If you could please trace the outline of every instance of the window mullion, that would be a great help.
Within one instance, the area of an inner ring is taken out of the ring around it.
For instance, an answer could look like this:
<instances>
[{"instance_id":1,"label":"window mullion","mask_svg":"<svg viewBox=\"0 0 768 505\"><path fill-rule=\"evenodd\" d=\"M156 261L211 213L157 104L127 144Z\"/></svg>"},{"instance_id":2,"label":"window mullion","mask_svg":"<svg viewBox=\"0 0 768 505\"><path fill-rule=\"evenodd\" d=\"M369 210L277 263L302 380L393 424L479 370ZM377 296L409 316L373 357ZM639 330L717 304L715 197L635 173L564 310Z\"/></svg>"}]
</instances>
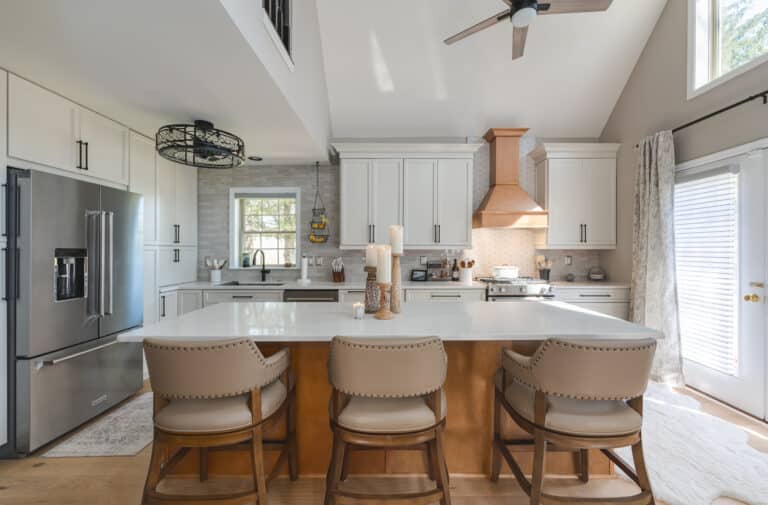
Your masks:
<instances>
[{"instance_id":1,"label":"window mullion","mask_svg":"<svg viewBox=\"0 0 768 505\"><path fill-rule=\"evenodd\" d=\"M720 25L720 0L709 0L710 5L709 26L709 36L710 46L709 51L710 55L709 62L709 70L710 80L716 79L720 76L721 62Z\"/></svg>"}]
</instances>

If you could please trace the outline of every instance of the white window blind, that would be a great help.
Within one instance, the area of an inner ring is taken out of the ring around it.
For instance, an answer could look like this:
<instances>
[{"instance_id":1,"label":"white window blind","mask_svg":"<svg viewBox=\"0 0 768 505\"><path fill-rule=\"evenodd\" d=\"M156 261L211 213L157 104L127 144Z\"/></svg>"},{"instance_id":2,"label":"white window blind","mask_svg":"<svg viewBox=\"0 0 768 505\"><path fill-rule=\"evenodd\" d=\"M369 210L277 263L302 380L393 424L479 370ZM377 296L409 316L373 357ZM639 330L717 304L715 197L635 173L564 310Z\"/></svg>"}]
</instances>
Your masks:
<instances>
[{"instance_id":1,"label":"white window blind","mask_svg":"<svg viewBox=\"0 0 768 505\"><path fill-rule=\"evenodd\" d=\"M738 223L738 175L727 171L718 171L688 179L679 179L675 187L675 241L680 324L683 358L729 375L738 375Z\"/></svg>"}]
</instances>

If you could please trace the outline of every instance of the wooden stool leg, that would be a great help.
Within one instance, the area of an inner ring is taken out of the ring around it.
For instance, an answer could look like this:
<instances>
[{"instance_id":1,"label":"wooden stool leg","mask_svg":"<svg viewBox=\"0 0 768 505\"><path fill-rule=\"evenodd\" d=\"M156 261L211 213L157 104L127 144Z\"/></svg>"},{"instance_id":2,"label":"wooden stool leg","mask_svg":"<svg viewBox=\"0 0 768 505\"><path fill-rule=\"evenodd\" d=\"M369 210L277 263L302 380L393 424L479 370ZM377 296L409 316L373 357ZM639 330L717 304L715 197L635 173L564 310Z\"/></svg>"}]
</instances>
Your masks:
<instances>
[{"instance_id":1,"label":"wooden stool leg","mask_svg":"<svg viewBox=\"0 0 768 505\"><path fill-rule=\"evenodd\" d=\"M290 392L286 419L287 423L288 460L290 480L294 481L297 480L299 475L298 464L298 451L296 435L296 395L295 389Z\"/></svg>"},{"instance_id":2,"label":"wooden stool leg","mask_svg":"<svg viewBox=\"0 0 768 505\"><path fill-rule=\"evenodd\" d=\"M449 479L443 446L442 437L442 428L436 428L435 433L435 439L429 442L433 459L436 467L435 471L437 488L443 492L443 496L440 502L441 505L451 505Z\"/></svg>"},{"instance_id":3,"label":"wooden stool leg","mask_svg":"<svg viewBox=\"0 0 768 505\"><path fill-rule=\"evenodd\" d=\"M340 481L346 481L348 477L349 471L349 461L351 450L345 446L344 455L343 455L341 472L340 477Z\"/></svg>"},{"instance_id":4,"label":"wooden stool leg","mask_svg":"<svg viewBox=\"0 0 768 505\"><path fill-rule=\"evenodd\" d=\"M498 481L501 469L501 453L497 445L501 442L501 409L499 400L497 394L494 394L493 421L493 430L492 453L491 470L490 479L493 483Z\"/></svg>"},{"instance_id":5,"label":"wooden stool leg","mask_svg":"<svg viewBox=\"0 0 768 505\"><path fill-rule=\"evenodd\" d=\"M267 497L266 480L264 459L262 426L257 426L253 428L253 433L251 442L252 446L252 453L253 476L254 483L258 497L258 505L267 505Z\"/></svg>"},{"instance_id":6,"label":"wooden stool leg","mask_svg":"<svg viewBox=\"0 0 768 505\"><path fill-rule=\"evenodd\" d=\"M429 479L433 481L437 481L438 463L435 459L434 455L434 451L432 451L428 443L427 447L424 452L425 466L427 470L427 474Z\"/></svg>"},{"instance_id":7,"label":"wooden stool leg","mask_svg":"<svg viewBox=\"0 0 768 505\"><path fill-rule=\"evenodd\" d=\"M208 480L208 448L199 448L199 480L202 482Z\"/></svg>"},{"instance_id":8,"label":"wooden stool leg","mask_svg":"<svg viewBox=\"0 0 768 505\"><path fill-rule=\"evenodd\" d=\"M534 430L534 440L535 446L534 451L533 468L531 485L530 502L531 505L539 505L542 492L545 468L546 450L546 441L539 430Z\"/></svg>"},{"instance_id":9,"label":"wooden stool leg","mask_svg":"<svg viewBox=\"0 0 768 505\"><path fill-rule=\"evenodd\" d=\"M346 450L346 445L337 433L334 433L333 440L333 445L332 456L326 480L325 501L325 505L332 505L336 502L334 496L341 478L342 468Z\"/></svg>"},{"instance_id":10,"label":"wooden stool leg","mask_svg":"<svg viewBox=\"0 0 768 505\"><path fill-rule=\"evenodd\" d=\"M589 453L587 449L582 449L577 453L578 461L579 477L582 482L587 483L589 480Z\"/></svg>"},{"instance_id":11,"label":"wooden stool leg","mask_svg":"<svg viewBox=\"0 0 768 505\"><path fill-rule=\"evenodd\" d=\"M644 491L649 491L653 498L652 486L648 474L642 444L642 439L632 446L632 452L636 474L638 479L640 488ZM655 499L652 498L651 504L655 503Z\"/></svg>"},{"instance_id":12,"label":"wooden stool leg","mask_svg":"<svg viewBox=\"0 0 768 505\"><path fill-rule=\"evenodd\" d=\"M164 449L165 444L159 440L156 433L153 443L151 457L146 478L144 491L142 499L142 504L148 503L148 493L156 491L157 486L159 482L163 460Z\"/></svg>"}]
</instances>

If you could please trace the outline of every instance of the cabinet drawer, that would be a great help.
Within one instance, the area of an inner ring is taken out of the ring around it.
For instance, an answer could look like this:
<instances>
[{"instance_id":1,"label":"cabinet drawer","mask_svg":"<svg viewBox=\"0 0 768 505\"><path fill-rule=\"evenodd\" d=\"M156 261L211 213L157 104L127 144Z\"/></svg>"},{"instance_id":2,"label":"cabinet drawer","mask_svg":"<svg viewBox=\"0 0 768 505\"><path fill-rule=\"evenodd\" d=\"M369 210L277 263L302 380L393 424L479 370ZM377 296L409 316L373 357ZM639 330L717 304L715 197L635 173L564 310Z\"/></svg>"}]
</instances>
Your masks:
<instances>
[{"instance_id":1,"label":"cabinet drawer","mask_svg":"<svg viewBox=\"0 0 768 505\"><path fill-rule=\"evenodd\" d=\"M630 289L622 287L567 287L555 286L554 291L556 299L560 301L593 303L608 302L629 302L630 298Z\"/></svg>"},{"instance_id":2,"label":"cabinet drawer","mask_svg":"<svg viewBox=\"0 0 768 505\"><path fill-rule=\"evenodd\" d=\"M607 302L593 303L571 302L573 305L611 316L625 320L629 320L629 302Z\"/></svg>"},{"instance_id":3,"label":"cabinet drawer","mask_svg":"<svg viewBox=\"0 0 768 505\"><path fill-rule=\"evenodd\" d=\"M480 301L484 301L486 293L482 290L437 290L433 291L425 290L411 290L406 290L406 301L420 301L443 302L457 302Z\"/></svg>"},{"instance_id":4,"label":"cabinet drawer","mask_svg":"<svg viewBox=\"0 0 768 505\"><path fill-rule=\"evenodd\" d=\"M219 290L204 291L204 306L208 306L220 303L243 302L278 301L282 301L282 291L274 290L260 290L256 291L238 290L229 291Z\"/></svg>"}]
</instances>

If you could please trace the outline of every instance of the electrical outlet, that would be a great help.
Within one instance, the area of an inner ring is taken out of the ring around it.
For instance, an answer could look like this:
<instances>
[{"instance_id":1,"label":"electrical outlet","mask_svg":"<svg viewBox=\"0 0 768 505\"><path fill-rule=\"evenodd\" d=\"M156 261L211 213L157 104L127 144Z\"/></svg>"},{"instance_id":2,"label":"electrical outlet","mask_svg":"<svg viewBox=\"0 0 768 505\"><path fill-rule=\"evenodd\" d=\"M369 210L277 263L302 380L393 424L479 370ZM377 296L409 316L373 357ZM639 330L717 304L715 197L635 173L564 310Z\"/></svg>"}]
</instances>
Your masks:
<instances>
[{"instance_id":1,"label":"electrical outlet","mask_svg":"<svg viewBox=\"0 0 768 505\"><path fill-rule=\"evenodd\" d=\"M427 265L428 259L427 261L427 256L420 256L419 259L420 265Z\"/></svg>"},{"instance_id":2,"label":"electrical outlet","mask_svg":"<svg viewBox=\"0 0 768 505\"><path fill-rule=\"evenodd\" d=\"M324 262L324 257L320 256L316 256L315 259L315 266L319 267L323 266Z\"/></svg>"},{"instance_id":3,"label":"electrical outlet","mask_svg":"<svg viewBox=\"0 0 768 505\"><path fill-rule=\"evenodd\" d=\"M307 259L307 263L309 267L315 266L314 265L314 256L306 256Z\"/></svg>"},{"instance_id":4,"label":"electrical outlet","mask_svg":"<svg viewBox=\"0 0 768 505\"><path fill-rule=\"evenodd\" d=\"M572 256L568 255L566 256L565 257L565 264L569 266L573 264L573 260Z\"/></svg>"}]
</instances>

